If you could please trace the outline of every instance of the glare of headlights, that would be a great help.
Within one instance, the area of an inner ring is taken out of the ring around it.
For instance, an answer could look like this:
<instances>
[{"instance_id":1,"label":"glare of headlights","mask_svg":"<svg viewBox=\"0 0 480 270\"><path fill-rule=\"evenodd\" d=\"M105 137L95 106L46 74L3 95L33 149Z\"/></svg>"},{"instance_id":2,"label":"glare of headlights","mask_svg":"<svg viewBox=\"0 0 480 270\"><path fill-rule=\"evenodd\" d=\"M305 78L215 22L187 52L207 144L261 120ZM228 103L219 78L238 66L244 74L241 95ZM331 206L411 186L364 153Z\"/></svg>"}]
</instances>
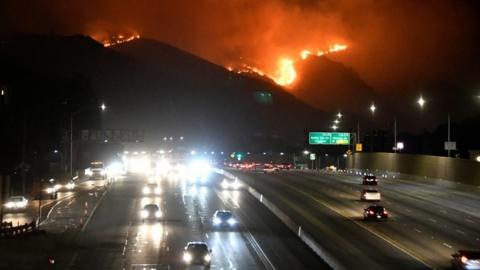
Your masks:
<instances>
[{"instance_id":1,"label":"glare of headlights","mask_svg":"<svg viewBox=\"0 0 480 270\"><path fill-rule=\"evenodd\" d=\"M143 189L143 193L146 194L150 194L150 192L151 192L149 187L144 187Z\"/></svg>"},{"instance_id":2,"label":"glare of headlights","mask_svg":"<svg viewBox=\"0 0 480 270\"><path fill-rule=\"evenodd\" d=\"M236 224L236 220L234 218L230 218L228 221L229 224L232 225Z\"/></svg>"},{"instance_id":3,"label":"glare of headlights","mask_svg":"<svg viewBox=\"0 0 480 270\"><path fill-rule=\"evenodd\" d=\"M13 208L14 207L14 203L13 202L9 202L4 205L8 208Z\"/></svg>"},{"instance_id":4,"label":"glare of headlights","mask_svg":"<svg viewBox=\"0 0 480 270\"><path fill-rule=\"evenodd\" d=\"M216 217L213 219L214 226L215 225L217 225L221 223L221 219Z\"/></svg>"},{"instance_id":5,"label":"glare of headlights","mask_svg":"<svg viewBox=\"0 0 480 270\"><path fill-rule=\"evenodd\" d=\"M162 217L162 212L161 211L157 211L155 214L156 217L158 218Z\"/></svg>"},{"instance_id":6,"label":"glare of headlights","mask_svg":"<svg viewBox=\"0 0 480 270\"><path fill-rule=\"evenodd\" d=\"M58 190L62 187L61 186L60 184L56 184L54 187L54 190Z\"/></svg>"},{"instance_id":7,"label":"glare of headlights","mask_svg":"<svg viewBox=\"0 0 480 270\"><path fill-rule=\"evenodd\" d=\"M227 189L229 187L229 183L225 180L224 180L221 185L222 185L222 188Z\"/></svg>"},{"instance_id":8,"label":"glare of headlights","mask_svg":"<svg viewBox=\"0 0 480 270\"><path fill-rule=\"evenodd\" d=\"M189 262L192 260L192 257L190 253L184 253L183 258L184 261L188 263Z\"/></svg>"},{"instance_id":9,"label":"glare of headlights","mask_svg":"<svg viewBox=\"0 0 480 270\"><path fill-rule=\"evenodd\" d=\"M88 167L85 171L85 175L90 176L94 175L93 174L92 170L89 168Z\"/></svg>"},{"instance_id":10,"label":"glare of headlights","mask_svg":"<svg viewBox=\"0 0 480 270\"><path fill-rule=\"evenodd\" d=\"M47 194L48 193L53 193L54 192L54 188L50 188L52 187L46 189Z\"/></svg>"},{"instance_id":11,"label":"glare of headlights","mask_svg":"<svg viewBox=\"0 0 480 270\"><path fill-rule=\"evenodd\" d=\"M232 185L234 189L237 189L241 187L241 186L240 182L236 181L234 181Z\"/></svg>"},{"instance_id":12,"label":"glare of headlights","mask_svg":"<svg viewBox=\"0 0 480 270\"><path fill-rule=\"evenodd\" d=\"M72 189L76 186L75 185L74 183L68 183L67 185L66 183L66 188L71 190Z\"/></svg>"},{"instance_id":13,"label":"glare of headlights","mask_svg":"<svg viewBox=\"0 0 480 270\"><path fill-rule=\"evenodd\" d=\"M142 218L144 218L148 217L148 211L144 210L142 210L140 214Z\"/></svg>"},{"instance_id":14,"label":"glare of headlights","mask_svg":"<svg viewBox=\"0 0 480 270\"><path fill-rule=\"evenodd\" d=\"M208 253L206 256L205 254L204 260L208 262L211 260L211 257Z\"/></svg>"}]
</instances>

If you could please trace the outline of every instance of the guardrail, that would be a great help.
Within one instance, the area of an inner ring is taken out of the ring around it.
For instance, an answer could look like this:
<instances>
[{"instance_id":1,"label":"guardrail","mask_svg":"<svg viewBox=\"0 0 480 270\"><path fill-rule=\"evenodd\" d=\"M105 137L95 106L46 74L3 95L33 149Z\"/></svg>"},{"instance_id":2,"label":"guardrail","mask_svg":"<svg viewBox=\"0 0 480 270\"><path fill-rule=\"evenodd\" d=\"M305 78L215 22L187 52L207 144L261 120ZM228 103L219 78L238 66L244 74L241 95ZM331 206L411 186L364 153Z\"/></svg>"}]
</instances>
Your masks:
<instances>
[{"instance_id":1,"label":"guardrail","mask_svg":"<svg viewBox=\"0 0 480 270\"><path fill-rule=\"evenodd\" d=\"M8 222L2 223L2 225L0 231L0 237L4 237L15 236L36 231L37 227L36 226L36 222L32 221L32 222L17 226L12 226L12 222Z\"/></svg>"},{"instance_id":2,"label":"guardrail","mask_svg":"<svg viewBox=\"0 0 480 270\"><path fill-rule=\"evenodd\" d=\"M276 217L294 233L311 249L323 260L333 269L337 269L342 270L347 269L333 256L315 241L313 237L309 233L302 229L302 226L297 223L281 210L273 203L268 200L265 196L253 188L242 181L244 186L247 187L248 192L275 215ZM215 169L216 172L225 176L231 179L236 179L240 181L242 180L231 173L222 169Z\"/></svg>"}]
</instances>

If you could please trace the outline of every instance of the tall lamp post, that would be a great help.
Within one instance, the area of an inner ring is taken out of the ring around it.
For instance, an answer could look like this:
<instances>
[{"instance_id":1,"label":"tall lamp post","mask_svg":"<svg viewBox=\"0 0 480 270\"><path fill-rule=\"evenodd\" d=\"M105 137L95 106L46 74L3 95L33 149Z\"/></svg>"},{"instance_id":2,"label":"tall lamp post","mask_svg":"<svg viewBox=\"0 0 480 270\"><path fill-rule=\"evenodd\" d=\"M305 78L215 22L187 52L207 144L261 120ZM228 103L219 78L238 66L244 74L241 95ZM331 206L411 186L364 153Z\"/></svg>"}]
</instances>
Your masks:
<instances>
[{"instance_id":1,"label":"tall lamp post","mask_svg":"<svg viewBox=\"0 0 480 270\"><path fill-rule=\"evenodd\" d=\"M374 126L373 121L373 117L377 108L373 102L369 108L370 112L371 110L372 118L372 126L370 138L370 152L373 152L373 132Z\"/></svg>"},{"instance_id":2,"label":"tall lamp post","mask_svg":"<svg viewBox=\"0 0 480 270\"><path fill-rule=\"evenodd\" d=\"M73 125L74 117L80 113L84 110L92 107L83 107L76 111L72 113L71 112L70 119L70 143L70 167L70 178L73 178ZM105 111L107 108L105 104L103 103L98 107L102 110L100 111Z\"/></svg>"}]
</instances>

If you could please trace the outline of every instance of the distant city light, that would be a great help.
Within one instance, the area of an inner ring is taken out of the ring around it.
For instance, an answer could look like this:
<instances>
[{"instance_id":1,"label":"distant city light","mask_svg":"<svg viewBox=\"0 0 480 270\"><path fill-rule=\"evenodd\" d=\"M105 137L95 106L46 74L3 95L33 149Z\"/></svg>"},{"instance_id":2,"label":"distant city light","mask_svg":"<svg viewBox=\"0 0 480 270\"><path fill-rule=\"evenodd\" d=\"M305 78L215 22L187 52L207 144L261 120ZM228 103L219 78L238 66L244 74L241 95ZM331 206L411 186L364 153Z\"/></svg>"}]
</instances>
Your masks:
<instances>
[{"instance_id":1,"label":"distant city light","mask_svg":"<svg viewBox=\"0 0 480 270\"><path fill-rule=\"evenodd\" d=\"M307 150L305 150L304 149L303 154L308 155L310 152Z\"/></svg>"},{"instance_id":2,"label":"distant city light","mask_svg":"<svg viewBox=\"0 0 480 270\"><path fill-rule=\"evenodd\" d=\"M279 154L283 156L285 154L282 152Z\"/></svg>"},{"instance_id":3,"label":"distant city light","mask_svg":"<svg viewBox=\"0 0 480 270\"><path fill-rule=\"evenodd\" d=\"M59 151L55 149L54 152L56 155Z\"/></svg>"},{"instance_id":4,"label":"distant city light","mask_svg":"<svg viewBox=\"0 0 480 270\"><path fill-rule=\"evenodd\" d=\"M105 111L107 107L106 106L103 102L100 107L102 111Z\"/></svg>"},{"instance_id":5,"label":"distant city light","mask_svg":"<svg viewBox=\"0 0 480 270\"><path fill-rule=\"evenodd\" d=\"M268 153L264 152L261 154L265 155Z\"/></svg>"}]
</instances>

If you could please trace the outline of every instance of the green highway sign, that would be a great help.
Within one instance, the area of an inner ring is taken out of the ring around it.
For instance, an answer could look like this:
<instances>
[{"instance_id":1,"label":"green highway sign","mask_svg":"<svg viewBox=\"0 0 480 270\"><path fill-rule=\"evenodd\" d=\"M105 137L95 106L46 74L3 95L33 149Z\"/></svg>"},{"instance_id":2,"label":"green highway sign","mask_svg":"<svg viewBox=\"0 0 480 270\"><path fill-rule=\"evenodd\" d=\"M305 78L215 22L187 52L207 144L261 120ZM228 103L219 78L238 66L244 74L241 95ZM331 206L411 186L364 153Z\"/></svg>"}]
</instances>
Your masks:
<instances>
[{"instance_id":1,"label":"green highway sign","mask_svg":"<svg viewBox=\"0 0 480 270\"><path fill-rule=\"evenodd\" d=\"M340 132L309 132L309 144L312 145L349 145L350 143L350 133Z\"/></svg>"}]
</instances>

